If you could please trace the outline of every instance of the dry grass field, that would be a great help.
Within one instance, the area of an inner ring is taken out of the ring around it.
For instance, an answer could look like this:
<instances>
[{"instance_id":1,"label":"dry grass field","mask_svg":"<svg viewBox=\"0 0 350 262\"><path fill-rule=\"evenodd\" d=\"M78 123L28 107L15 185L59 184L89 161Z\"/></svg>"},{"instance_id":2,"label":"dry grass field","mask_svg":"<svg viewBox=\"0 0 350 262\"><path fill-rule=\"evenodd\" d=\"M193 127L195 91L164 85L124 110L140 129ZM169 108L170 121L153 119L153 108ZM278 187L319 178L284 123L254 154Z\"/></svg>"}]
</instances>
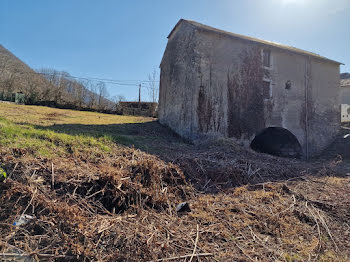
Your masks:
<instances>
[{"instance_id":1,"label":"dry grass field","mask_svg":"<svg viewBox=\"0 0 350 262\"><path fill-rule=\"evenodd\" d=\"M110 150L110 146L116 144L131 146L154 152L161 150L166 150L162 146L170 143L183 144L181 140L176 138L171 132L157 123L155 118L130 116L124 116L83 111L68 110L37 106L20 105L0 103L0 119L2 127L1 140L2 145L19 149L24 148L28 150L32 150L35 154L47 157L64 154L73 150L79 150L86 151L93 150L106 152Z\"/></svg>"},{"instance_id":2,"label":"dry grass field","mask_svg":"<svg viewBox=\"0 0 350 262\"><path fill-rule=\"evenodd\" d=\"M350 177L335 171L340 159L316 164L259 154L239 146L228 140L218 140L196 145L187 144L152 118L123 116L0 103L0 166L9 174L5 181L0 182L0 256L2 260L19 259L30 261L289 261L350 261ZM176 212L176 205L185 201L190 205L191 212ZM13 225L24 213L32 217L23 225Z\"/></svg>"}]
</instances>

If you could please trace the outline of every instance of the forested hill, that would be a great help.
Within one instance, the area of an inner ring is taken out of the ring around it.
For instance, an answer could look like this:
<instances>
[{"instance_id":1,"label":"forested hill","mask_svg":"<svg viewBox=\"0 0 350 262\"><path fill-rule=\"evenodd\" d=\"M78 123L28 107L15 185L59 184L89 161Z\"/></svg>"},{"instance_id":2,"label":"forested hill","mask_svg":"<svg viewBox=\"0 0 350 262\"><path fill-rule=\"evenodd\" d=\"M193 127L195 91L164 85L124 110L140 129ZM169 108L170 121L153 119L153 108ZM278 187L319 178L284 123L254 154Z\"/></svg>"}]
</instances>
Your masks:
<instances>
[{"instance_id":1,"label":"forested hill","mask_svg":"<svg viewBox=\"0 0 350 262\"><path fill-rule=\"evenodd\" d=\"M104 82L78 81L69 75L69 73L46 68L36 71L32 69L8 50L0 44L0 100L5 100L12 101L14 93L21 92L25 94L25 103L30 104L44 104L77 108L87 108L99 110L113 110L116 105L106 98L108 95Z\"/></svg>"}]
</instances>

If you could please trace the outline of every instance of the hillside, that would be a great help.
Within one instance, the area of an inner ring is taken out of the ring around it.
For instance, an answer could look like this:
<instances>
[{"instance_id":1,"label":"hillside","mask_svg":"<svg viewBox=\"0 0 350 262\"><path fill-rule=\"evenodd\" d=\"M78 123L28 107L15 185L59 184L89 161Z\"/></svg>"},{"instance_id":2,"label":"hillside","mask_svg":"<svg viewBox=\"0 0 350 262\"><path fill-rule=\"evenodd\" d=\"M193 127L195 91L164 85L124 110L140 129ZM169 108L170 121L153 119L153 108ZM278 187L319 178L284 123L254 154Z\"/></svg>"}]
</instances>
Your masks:
<instances>
[{"instance_id":1,"label":"hillside","mask_svg":"<svg viewBox=\"0 0 350 262\"><path fill-rule=\"evenodd\" d=\"M0 256L7 259L11 258L46 261L306 261L350 261L350 177L334 171L340 160L331 158L307 163L260 154L236 145L228 140L218 140L197 145L188 144L152 118L120 116L43 107L6 104L0 104L0 164L9 176L4 182L0 182ZM24 214L31 216L23 225L12 225ZM187 202L190 208L177 213L177 204Z\"/></svg>"},{"instance_id":2,"label":"hillside","mask_svg":"<svg viewBox=\"0 0 350 262\"><path fill-rule=\"evenodd\" d=\"M24 92L28 97L29 102L33 102L40 97L43 91L44 87L48 85L47 81L43 78L9 51L7 49L0 45L0 100L10 100L12 93L17 92Z\"/></svg>"},{"instance_id":3,"label":"hillside","mask_svg":"<svg viewBox=\"0 0 350 262\"><path fill-rule=\"evenodd\" d=\"M79 81L72 77L66 72L60 72L53 69L41 69L37 72L32 69L0 44L0 100L12 100L12 94L16 92L22 92L26 95L25 104L44 104L58 107L73 108L79 108L99 110L115 110L115 103L105 98L108 95L107 90L103 82L94 83L86 81Z\"/></svg>"}]
</instances>

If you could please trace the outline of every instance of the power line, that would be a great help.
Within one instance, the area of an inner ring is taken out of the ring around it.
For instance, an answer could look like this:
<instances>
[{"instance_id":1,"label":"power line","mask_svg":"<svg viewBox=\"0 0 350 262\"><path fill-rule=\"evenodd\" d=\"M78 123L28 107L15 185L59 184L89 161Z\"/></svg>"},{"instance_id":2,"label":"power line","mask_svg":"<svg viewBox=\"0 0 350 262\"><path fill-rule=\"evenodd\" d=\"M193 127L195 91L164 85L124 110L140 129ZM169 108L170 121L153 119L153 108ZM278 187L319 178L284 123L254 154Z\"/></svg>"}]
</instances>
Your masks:
<instances>
[{"instance_id":1,"label":"power line","mask_svg":"<svg viewBox=\"0 0 350 262\"><path fill-rule=\"evenodd\" d=\"M151 80L121 80L109 79L97 78L91 77L88 79L103 81L119 82L160 82L157 80L153 80L155 81ZM80 77L76 77L74 78L78 78Z\"/></svg>"},{"instance_id":2,"label":"power line","mask_svg":"<svg viewBox=\"0 0 350 262\"><path fill-rule=\"evenodd\" d=\"M42 77L52 85L57 85L56 80L61 81L62 77L68 80L71 79L85 80L90 81L94 81L103 82L108 84L124 86L129 86L138 87L139 91L139 101L141 101L141 89L142 85L147 84L155 83L161 81L155 80L123 80L107 79L91 77L81 77L73 76L68 73L60 71L46 72L24 71L23 71L16 69L13 75L20 74L30 74L40 76L38 75L49 76L56 76L55 83L51 83L49 78ZM76 82L83 86L87 89L91 91L87 85L86 84L88 83L80 82ZM153 91L153 97L154 95L154 89ZM129 83L131 82L136 82L134 83Z\"/></svg>"},{"instance_id":3,"label":"power line","mask_svg":"<svg viewBox=\"0 0 350 262\"><path fill-rule=\"evenodd\" d=\"M138 84L143 84L155 82L160 82L157 80L121 80L109 79L90 77L79 77L75 76L68 74L70 75L64 75L63 77L67 78L71 78L75 79L93 81L98 81L110 84L125 86L133 86L137 87L140 85ZM50 73L40 72L21 72L17 71L16 73L27 74L31 74L48 75L50 76L54 74ZM62 72L58 72L60 76L62 73ZM128 82L136 82L134 83L126 83Z\"/></svg>"},{"instance_id":4,"label":"power line","mask_svg":"<svg viewBox=\"0 0 350 262\"><path fill-rule=\"evenodd\" d=\"M63 77L70 78L83 80L98 81L110 84L114 84L124 86L133 86L138 87L140 82L141 83L143 83L147 82L146 80L138 81L134 81L139 83L132 84L133 83L120 83L124 81L108 79L95 78L91 77L80 77L69 75L67 76L65 76ZM47 75L51 75L53 74L45 73L39 73L38 74Z\"/></svg>"}]
</instances>

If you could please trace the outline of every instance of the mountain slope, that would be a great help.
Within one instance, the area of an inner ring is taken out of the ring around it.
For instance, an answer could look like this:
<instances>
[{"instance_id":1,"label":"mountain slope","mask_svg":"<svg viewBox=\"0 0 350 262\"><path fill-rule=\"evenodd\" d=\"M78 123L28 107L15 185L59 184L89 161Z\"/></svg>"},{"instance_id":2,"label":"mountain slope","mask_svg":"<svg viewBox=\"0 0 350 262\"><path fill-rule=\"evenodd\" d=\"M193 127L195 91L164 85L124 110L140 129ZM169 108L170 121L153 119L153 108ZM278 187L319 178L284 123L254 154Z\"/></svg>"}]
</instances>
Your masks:
<instances>
[{"instance_id":1,"label":"mountain slope","mask_svg":"<svg viewBox=\"0 0 350 262\"><path fill-rule=\"evenodd\" d=\"M115 104L104 97L108 93L103 82L93 83L84 81L79 81L72 77L66 72L62 72L52 69L42 69L37 72L32 69L8 50L0 45L0 100L12 100L14 92L21 92L25 94L27 104L41 104L57 106L62 106L70 108L88 108L102 110L114 110ZM97 90L101 91L97 95ZM90 91L88 87L92 87Z\"/></svg>"},{"instance_id":2,"label":"mountain slope","mask_svg":"<svg viewBox=\"0 0 350 262\"><path fill-rule=\"evenodd\" d=\"M27 65L8 50L0 45L0 99L10 100L13 92L21 92L25 93L28 98L29 102L41 98L43 94L43 89L48 85L47 81L43 78Z\"/></svg>"}]
</instances>

